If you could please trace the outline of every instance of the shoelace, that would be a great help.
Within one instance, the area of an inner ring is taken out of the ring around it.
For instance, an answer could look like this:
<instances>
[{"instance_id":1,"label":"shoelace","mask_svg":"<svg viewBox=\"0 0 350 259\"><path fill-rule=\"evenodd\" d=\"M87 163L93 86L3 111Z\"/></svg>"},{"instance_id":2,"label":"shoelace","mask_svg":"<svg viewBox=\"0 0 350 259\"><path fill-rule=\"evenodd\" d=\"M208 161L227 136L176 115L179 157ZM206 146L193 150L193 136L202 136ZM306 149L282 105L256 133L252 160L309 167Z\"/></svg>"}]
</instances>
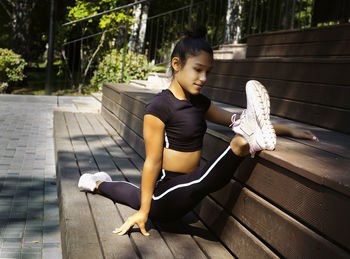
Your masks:
<instances>
[{"instance_id":1,"label":"shoelace","mask_svg":"<svg viewBox=\"0 0 350 259\"><path fill-rule=\"evenodd\" d=\"M237 114L233 114L231 117L231 121L232 123L228 126L231 127L232 127L232 129L235 127L240 125L241 121L245 116L245 111L247 110L244 110L241 115L239 120L236 120Z\"/></svg>"},{"instance_id":2,"label":"shoelace","mask_svg":"<svg viewBox=\"0 0 350 259\"><path fill-rule=\"evenodd\" d=\"M235 126L236 122L236 120L237 114L233 114L231 117L231 121L232 123L228 126L231 127L233 128Z\"/></svg>"}]
</instances>

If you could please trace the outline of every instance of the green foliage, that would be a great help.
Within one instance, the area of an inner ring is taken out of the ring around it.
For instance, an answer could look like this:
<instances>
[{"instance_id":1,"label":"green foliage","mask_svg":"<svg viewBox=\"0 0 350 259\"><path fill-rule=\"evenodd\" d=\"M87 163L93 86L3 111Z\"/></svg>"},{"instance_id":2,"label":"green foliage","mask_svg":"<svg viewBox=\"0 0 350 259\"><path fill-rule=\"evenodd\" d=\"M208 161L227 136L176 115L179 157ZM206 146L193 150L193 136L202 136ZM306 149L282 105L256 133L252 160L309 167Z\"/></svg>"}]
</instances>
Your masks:
<instances>
[{"instance_id":1,"label":"green foliage","mask_svg":"<svg viewBox=\"0 0 350 259\"><path fill-rule=\"evenodd\" d=\"M116 8L120 5L121 0L106 0L92 1L76 0L74 6L66 8L69 10L68 15L68 20L71 21L77 20L97 14L97 13ZM90 22L91 23L98 22L98 28L104 30L113 28L117 28L120 23L131 22L130 16L124 10L120 10L122 11L115 12L101 16L99 19L89 19L85 26L85 30ZM76 25L74 23L73 27Z\"/></svg>"},{"instance_id":2,"label":"green foliage","mask_svg":"<svg viewBox=\"0 0 350 259\"><path fill-rule=\"evenodd\" d=\"M9 83L16 82L23 80L25 76L23 72L24 69L27 64L24 59L22 59L20 55L13 52L12 50L0 48L0 92L5 91Z\"/></svg>"},{"instance_id":3,"label":"green foliage","mask_svg":"<svg viewBox=\"0 0 350 259\"><path fill-rule=\"evenodd\" d=\"M119 83L122 79L123 49L119 50L113 49L112 52L104 56L102 60L99 64L97 70L94 71L94 75L90 82L91 84L89 90L92 91L97 91L102 89L103 82L114 82ZM124 78L123 79L124 83L129 83L131 79L136 79L143 80L147 79L149 72L154 70L152 64L147 61L147 58L143 55L128 51L125 56Z\"/></svg>"}]
</instances>

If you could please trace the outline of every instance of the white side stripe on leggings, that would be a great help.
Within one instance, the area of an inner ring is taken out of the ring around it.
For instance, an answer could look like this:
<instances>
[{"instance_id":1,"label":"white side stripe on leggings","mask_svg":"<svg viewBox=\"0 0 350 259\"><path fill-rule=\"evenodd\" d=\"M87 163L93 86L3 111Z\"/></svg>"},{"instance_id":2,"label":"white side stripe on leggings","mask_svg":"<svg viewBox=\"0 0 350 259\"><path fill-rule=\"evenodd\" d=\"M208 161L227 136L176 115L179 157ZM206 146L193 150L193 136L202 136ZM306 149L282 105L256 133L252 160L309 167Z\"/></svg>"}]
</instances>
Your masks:
<instances>
[{"instance_id":1,"label":"white side stripe on leggings","mask_svg":"<svg viewBox=\"0 0 350 259\"><path fill-rule=\"evenodd\" d=\"M185 187L190 186L194 184L200 183L211 171L221 159L222 157L226 155L226 154L230 149L230 145L215 161L208 169L202 177L196 180L192 181L191 182L177 185L170 188L160 195L159 196L155 196L153 193L153 200L159 200L170 192L176 190L176 189Z\"/></svg>"},{"instance_id":2,"label":"white side stripe on leggings","mask_svg":"<svg viewBox=\"0 0 350 259\"><path fill-rule=\"evenodd\" d=\"M125 183L133 186L137 188L141 188L136 185L132 183L125 181L113 181L111 182Z\"/></svg>"}]
</instances>

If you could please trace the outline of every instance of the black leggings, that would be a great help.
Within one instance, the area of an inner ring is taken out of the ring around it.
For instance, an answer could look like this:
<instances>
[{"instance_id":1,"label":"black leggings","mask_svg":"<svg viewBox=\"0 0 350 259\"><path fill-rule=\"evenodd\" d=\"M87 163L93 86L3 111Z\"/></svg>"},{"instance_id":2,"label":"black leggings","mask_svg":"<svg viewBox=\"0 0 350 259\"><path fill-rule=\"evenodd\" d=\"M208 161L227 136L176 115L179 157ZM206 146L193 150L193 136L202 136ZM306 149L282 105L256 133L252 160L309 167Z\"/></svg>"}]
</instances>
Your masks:
<instances>
[{"instance_id":1,"label":"black leggings","mask_svg":"<svg viewBox=\"0 0 350 259\"><path fill-rule=\"evenodd\" d=\"M202 167L197 168L189 174L171 172L163 170L160 172L160 176L157 182L152 199L150 212L149 215L151 219L163 221L175 220L185 215L192 209L207 195L220 189L228 183L242 160L242 158L235 155L229 146L226 150L220 153ZM117 182L102 182L99 186L99 190L101 194L117 203L121 203L129 206L137 210L140 208L141 200L141 192L140 188L128 182L119 181Z\"/></svg>"}]
</instances>

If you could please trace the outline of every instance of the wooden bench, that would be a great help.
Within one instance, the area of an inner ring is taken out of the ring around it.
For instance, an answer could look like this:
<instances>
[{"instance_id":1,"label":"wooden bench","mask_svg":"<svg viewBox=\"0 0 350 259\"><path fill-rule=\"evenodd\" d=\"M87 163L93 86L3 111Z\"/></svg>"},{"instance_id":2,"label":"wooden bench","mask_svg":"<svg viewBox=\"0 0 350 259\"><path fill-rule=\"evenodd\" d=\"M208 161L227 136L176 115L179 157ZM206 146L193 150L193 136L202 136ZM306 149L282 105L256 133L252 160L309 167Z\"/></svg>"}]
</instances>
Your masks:
<instances>
[{"instance_id":1,"label":"wooden bench","mask_svg":"<svg viewBox=\"0 0 350 259\"><path fill-rule=\"evenodd\" d=\"M350 57L350 50L349 46L350 42L350 23L318 28L299 29L282 31L268 32L261 34L249 35L247 41L247 58L285 57L292 57L290 58L301 57L328 58L328 57L339 58Z\"/></svg>"},{"instance_id":2,"label":"wooden bench","mask_svg":"<svg viewBox=\"0 0 350 259\"><path fill-rule=\"evenodd\" d=\"M244 88L246 82L250 79L260 80L266 86L271 98L271 110L272 114L290 119L349 134L350 130L350 81L349 77L350 65L350 23L327 28L274 32L248 36L247 59L237 60L217 60L206 85L203 92L214 100L232 105L244 107L246 102Z\"/></svg>"},{"instance_id":3,"label":"wooden bench","mask_svg":"<svg viewBox=\"0 0 350 259\"><path fill-rule=\"evenodd\" d=\"M204 225L192 212L182 219L171 224L161 224L149 221L147 227L151 235L150 237L144 237L135 229L125 236L120 236L111 233L114 229L122 224L134 211L126 206L119 204L114 205L112 201L101 196L78 191L77 185L80 175L84 173L93 173L99 171L104 171L110 174L113 180L126 180L140 186L143 160L100 115L89 113L77 113L56 110L54 114L54 124L58 190L59 194L60 218L63 258L189 258L232 258L233 256Z\"/></svg>"},{"instance_id":4,"label":"wooden bench","mask_svg":"<svg viewBox=\"0 0 350 259\"><path fill-rule=\"evenodd\" d=\"M350 187L350 177L347 172L350 167L350 144L348 135L342 134L276 117L272 117L274 122L313 130L321 139L320 143L279 137L277 149L273 151L262 151L256 159L247 158L237 170L231 182L223 189L206 197L194 211L201 221L224 245L232 255L242 258L275 258L279 257L294 258L348 258L350 254ZM144 107L156 93L152 91L121 84L105 84L102 99L102 116L143 159L145 154L142 136L142 124ZM204 140L203 161L207 160L226 146L233 135L229 128L215 126L210 124ZM232 112L240 112L242 108L216 103Z\"/></svg>"}]
</instances>

